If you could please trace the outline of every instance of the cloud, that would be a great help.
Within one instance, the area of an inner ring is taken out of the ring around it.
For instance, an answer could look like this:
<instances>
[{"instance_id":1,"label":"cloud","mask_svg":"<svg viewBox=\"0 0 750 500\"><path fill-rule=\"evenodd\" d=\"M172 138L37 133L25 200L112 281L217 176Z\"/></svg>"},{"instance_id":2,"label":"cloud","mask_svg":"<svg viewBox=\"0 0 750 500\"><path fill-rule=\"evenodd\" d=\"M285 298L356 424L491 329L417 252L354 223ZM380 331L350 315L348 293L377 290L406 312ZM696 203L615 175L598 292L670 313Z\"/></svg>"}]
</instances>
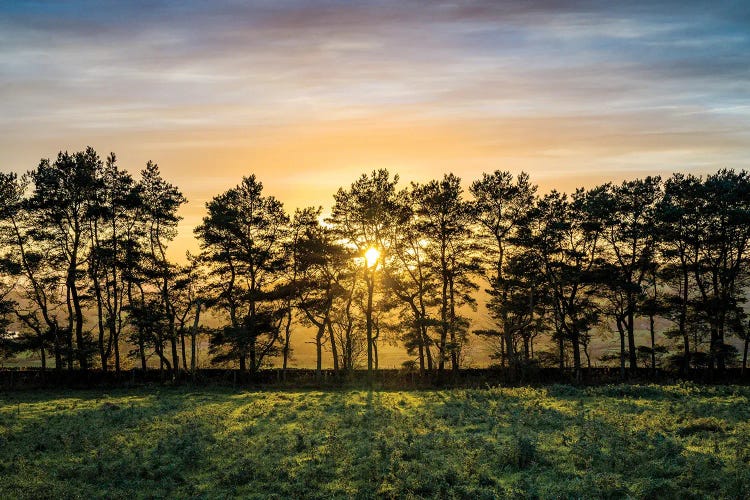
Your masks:
<instances>
[{"instance_id":1,"label":"cloud","mask_svg":"<svg viewBox=\"0 0 750 500\"><path fill-rule=\"evenodd\" d=\"M5 2L0 10L0 165L18 170L31 168L41 156L53 156L58 149L78 149L90 143L105 151L114 150L136 170L148 158L156 159L195 202L189 209L195 218L201 210L202 200L253 170L270 177L266 184L290 204L328 203L327 194L363 169L385 166L415 178L455 171L468 178L492 168L527 169L549 183L561 178L598 180L603 174L625 177L649 170L748 167L750 159L750 10L745 2L643 2L353 1L91 2Z\"/></svg>"}]
</instances>

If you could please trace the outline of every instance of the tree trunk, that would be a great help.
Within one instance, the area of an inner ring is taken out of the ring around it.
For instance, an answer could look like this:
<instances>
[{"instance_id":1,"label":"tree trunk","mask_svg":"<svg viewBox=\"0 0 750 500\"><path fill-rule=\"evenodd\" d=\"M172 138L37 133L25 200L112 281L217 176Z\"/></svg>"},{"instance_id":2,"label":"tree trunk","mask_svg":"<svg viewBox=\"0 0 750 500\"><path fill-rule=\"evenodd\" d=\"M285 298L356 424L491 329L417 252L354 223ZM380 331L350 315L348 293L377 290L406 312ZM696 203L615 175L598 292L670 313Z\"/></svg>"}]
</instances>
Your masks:
<instances>
[{"instance_id":1,"label":"tree trunk","mask_svg":"<svg viewBox=\"0 0 750 500\"><path fill-rule=\"evenodd\" d=\"M86 348L83 335L83 313L79 295L74 282L71 291L75 317L75 329L76 343L78 350L78 359L80 368L85 371L88 369L88 364L86 352Z\"/></svg>"},{"instance_id":2,"label":"tree trunk","mask_svg":"<svg viewBox=\"0 0 750 500\"><path fill-rule=\"evenodd\" d=\"M455 294L453 278L451 278L449 282L450 312L450 327L451 349L451 358L452 370L454 373L458 371L459 367L459 360L460 348L457 341L456 332Z\"/></svg>"},{"instance_id":3,"label":"tree trunk","mask_svg":"<svg viewBox=\"0 0 750 500\"><path fill-rule=\"evenodd\" d=\"M330 342L331 342L331 349L333 361L333 369L335 374L338 374L339 370L339 360L338 349L334 333L332 328L330 319L326 317L325 322L328 326Z\"/></svg>"},{"instance_id":4,"label":"tree trunk","mask_svg":"<svg viewBox=\"0 0 750 500\"><path fill-rule=\"evenodd\" d=\"M292 313L292 309L290 304L287 309L285 329L284 344L282 350L282 379L286 381L287 373L288 362L290 351L290 337L291 333Z\"/></svg>"},{"instance_id":5,"label":"tree trunk","mask_svg":"<svg viewBox=\"0 0 750 500\"><path fill-rule=\"evenodd\" d=\"M115 367L115 371L118 375L119 374L121 370L120 354L119 347L119 332L118 334L114 340L114 345Z\"/></svg>"},{"instance_id":6,"label":"tree trunk","mask_svg":"<svg viewBox=\"0 0 750 500\"><path fill-rule=\"evenodd\" d=\"M420 375L425 372L425 358L423 340L420 326L418 320L415 326L415 332L418 337L417 347L418 345L418 351L419 367Z\"/></svg>"},{"instance_id":7,"label":"tree trunk","mask_svg":"<svg viewBox=\"0 0 750 500\"><path fill-rule=\"evenodd\" d=\"M505 339L505 335L503 334L504 335L500 335L500 347L499 351L500 359L500 364L501 368L506 368L507 350L505 346L506 344Z\"/></svg>"},{"instance_id":8,"label":"tree trunk","mask_svg":"<svg viewBox=\"0 0 750 500\"><path fill-rule=\"evenodd\" d=\"M443 374L446 356L446 348L449 325L448 318L448 294L447 265L445 259L445 250L444 247L441 251L442 292L441 295L441 334L439 347L438 374Z\"/></svg>"},{"instance_id":9,"label":"tree trunk","mask_svg":"<svg viewBox=\"0 0 750 500\"><path fill-rule=\"evenodd\" d=\"M250 368L253 373L257 372L258 367L257 358L257 351L256 338L252 337L250 341L249 355L250 359Z\"/></svg>"},{"instance_id":10,"label":"tree trunk","mask_svg":"<svg viewBox=\"0 0 750 500\"><path fill-rule=\"evenodd\" d=\"M580 346L578 334L576 331L571 337L573 349L574 365L575 376L577 381L581 382L581 365Z\"/></svg>"},{"instance_id":11,"label":"tree trunk","mask_svg":"<svg viewBox=\"0 0 750 500\"><path fill-rule=\"evenodd\" d=\"M145 373L147 368L146 358L145 353L144 336L142 327L139 324L138 329L138 348L142 371ZM133 284L131 280L128 281L127 289L128 303L131 309L134 307L133 292L132 288ZM138 287L141 293L141 304L143 304L144 298L144 292L141 286ZM116 352L119 360L119 349L116 345Z\"/></svg>"},{"instance_id":12,"label":"tree trunk","mask_svg":"<svg viewBox=\"0 0 750 500\"><path fill-rule=\"evenodd\" d=\"M141 361L141 367L144 374L147 368L147 364L145 352L145 347L141 332L138 343L139 343L139 353Z\"/></svg>"},{"instance_id":13,"label":"tree trunk","mask_svg":"<svg viewBox=\"0 0 750 500\"><path fill-rule=\"evenodd\" d=\"M186 370L188 366L186 352L185 330L182 325L179 330L180 339L181 355L181 360L183 369Z\"/></svg>"},{"instance_id":14,"label":"tree trunk","mask_svg":"<svg viewBox=\"0 0 750 500\"><path fill-rule=\"evenodd\" d=\"M689 335L686 327L689 292L689 275L686 269L683 272L683 285L681 307L679 319L679 332L683 339L684 347L683 374L686 375L690 372L690 360L691 356Z\"/></svg>"},{"instance_id":15,"label":"tree trunk","mask_svg":"<svg viewBox=\"0 0 750 500\"><path fill-rule=\"evenodd\" d=\"M530 358L530 352L529 339L528 335L524 335L523 337L524 353L524 359L526 363L528 363Z\"/></svg>"},{"instance_id":16,"label":"tree trunk","mask_svg":"<svg viewBox=\"0 0 750 500\"><path fill-rule=\"evenodd\" d=\"M713 373L716 367L717 336L716 326L712 324L710 328L709 357L708 356L709 366L709 370Z\"/></svg>"},{"instance_id":17,"label":"tree trunk","mask_svg":"<svg viewBox=\"0 0 750 500\"><path fill-rule=\"evenodd\" d=\"M199 299L196 303L196 309L193 327L191 331L191 373L193 384L196 380L196 372L197 358L196 354L197 340L197 333L201 308L201 302Z\"/></svg>"},{"instance_id":18,"label":"tree trunk","mask_svg":"<svg viewBox=\"0 0 750 500\"><path fill-rule=\"evenodd\" d=\"M725 316L723 310L719 315L719 324L717 330L717 367L720 372L724 372L726 368L726 359L725 355L726 351L724 341L724 332Z\"/></svg>"},{"instance_id":19,"label":"tree trunk","mask_svg":"<svg viewBox=\"0 0 750 500\"><path fill-rule=\"evenodd\" d=\"M626 326L627 326L629 357L630 370L635 373L637 366L637 353L634 336L634 313L632 308L628 313Z\"/></svg>"},{"instance_id":20,"label":"tree trunk","mask_svg":"<svg viewBox=\"0 0 750 500\"><path fill-rule=\"evenodd\" d=\"M174 375L177 376L179 375L180 366L179 363L179 358L177 344L177 339L175 333L177 332L171 331L172 335L170 337L171 350L172 358L172 364Z\"/></svg>"},{"instance_id":21,"label":"tree trunk","mask_svg":"<svg viewBox=\"0 0 750 500\"><path fill-rule=\"evenodd\" d=\"M46 371L46 358L44 344L44 337L41 335L39 335L40 347L40 353L41 367L42 375L43 377Z\"/></svg>"},{"instance_id":22,"label":"tree trunk","mask_svg":"<svg viewBox=\"0 0 750 500\"><path fill-rule=\"evenodd\" d=\"M588 351L588 342L582 344L583 348L583 351L587 361L587 369L590 370L591 368L591 360L590 355Z\"/></svg>"},{"instance_id":23,"label":"tree trunk","mask_svg":"<svg viewBox=\"0 0 750 500\"><path fill-rule=\"evenodd\" d=\"M420 294L420 315L419 313L420 322L417 326L419 331L420 339L420 345L423 349L426 360L428 373L433 371L433 364L432 355L430 349L430 340L428 332L428 328L425 322L427 317L426 308L424 304L423 298Z\"/></svg>"},{"instance_id":24,"label":"tree trunk","mask_svg":"<svg viewBox=\"0 0 750 500\"><path fill-rule=\"evenodd\" d=\"M373 345L372 332L373 326L372 322L374 283L374 276L370 276L366 267L365 271L368 277L367 284L367 294L366 324L367 346L367 378L370 383L372 380L373 360Z\"/></svg>"},{"instance_id":25,"label":"tree trunk","mask_svg":"<svg viewBox=\"0 0 750 500\"><path fill-rule=\"evenodd\" d=\"M55 369L57 373L61 372L63 367L62 352L62 348L59 329L55 327L53 332L54 336L54 347L55 365Z\"/></svg>"},{"instance_id":26,"label":"tree trunk","mask_svg":"<svg viewBox=\"0 0 750 500\"><path fill-rule=\"evenodd\" d=\"M67 332L67 365L68 371L73 371L74 356L73 339L73 332L71 328Z\"/></svg>"},{"instance_id":27,"label":"tree trunk","mask_svg":"<svg viewBox=\"0 0 750 500\"><path fill-rule=\"evenodd\" d=\"M651 365L652 376L656 377L655 342L655 326L654 315L652 312L649 316L650 324L651 350L652 348L651 355Z\"/></svg>"},{"instance_id":28,"label":"tree trunk","mask_svg":"<svg viewBox=\"0 0 750 500\"><path fill-rule=\"evenodd\" d=\"M169 361L165 355L164 350L163 343L160 341L156 350L157 354L160 359L160 376L163 381L165 377L165 366L167 372L172 372L172 367Z\"/></svg>"},{"instance_id":29,"label":"tree trunk","mask_svg":"<svg viewBox=\"0 0 750 500\"><path fill-rule=\"evenodd\" d=\"M616 321L617 326L620 339L620 376L621 380L625 380L626 376L625 359L625 333L621 318L617 316Z\"/></svg>"},{"instance_id":30,"label":"tree trunk","mask_svg":"<svg viewBox=\"0 0 750 500\"><path fill-rule=\"evenodd\" d=\"M319 382L322 377L322 341L325 331L325 323L320 323L318 326L318 330L315 338L316 350L316 378Z\"/></svg>"},{"instance_id":31,"label":"tree trunk","mask_svg":"<svg viewBox=\"0 0 750 500\"><path fill-rule=\"evenodd\" d=\"M98 334L98 346L100 355L100 359L102 371L107 372L108 354L105 349L104 343L105 331L105 327L103 319L103 307L100 287L96 276L92 277L94 281L94 286L97 304Z\"/></svg>"},{"instance_id":32,"label":"tree trunk","mask_svg":"<svg viewBox=\"0 0 750 500\"><path fill-rule=\"evenodd\" d=\"M535 359L534 356L534 338L533 336L529 338L530 354L532 360Z\"/></svg>"},{"instance_id":33,"label":"tree trunk","mask_svg":"<svg viewBox=\"0 0 750 500\"><path fill-rule=\"evenodd\" d=\"M431 350L430 345L429 337L427 332L427 328L423 326L422 329L422 334L424 350L427 364L427 371L431 373L434 369L434 363Z\"/></svg>"},{"instance_id":34,"label":"tree trunk","mask_svg":"<svg viewBox=\"0 0 750 500\"><path fill-rule=\"evenodd\" d=\"M745 333L743 356L741 375L743 376L746 374L747 366L748 354L748 350L750 342L750 331Z\"/></svg>"},{"instance_id":35,"label":"tree trunk","mask_svg":"<svg viewBox=\"0 0 750 500\"><path fill-rule=\"evenodd\" d=\"M508 367L511 381L515 380L517 364L515 349L513 343L513 334L510 328L508 327L507 314L503 322L503 336Z\"/></svg>"},{"instance_id":36,"label":"tree trunk","mask_svg":"<svg viewBox=\"0 0 750 500\"><path fill-rule=\"evenodd\" d=\"M66 330L67 352L67 368L69 372L73 372L73 360L74 358L73 341L74 315L70 287L66 283L66 302L68 317L68 326Z\"/></svg>"}]
</instances>

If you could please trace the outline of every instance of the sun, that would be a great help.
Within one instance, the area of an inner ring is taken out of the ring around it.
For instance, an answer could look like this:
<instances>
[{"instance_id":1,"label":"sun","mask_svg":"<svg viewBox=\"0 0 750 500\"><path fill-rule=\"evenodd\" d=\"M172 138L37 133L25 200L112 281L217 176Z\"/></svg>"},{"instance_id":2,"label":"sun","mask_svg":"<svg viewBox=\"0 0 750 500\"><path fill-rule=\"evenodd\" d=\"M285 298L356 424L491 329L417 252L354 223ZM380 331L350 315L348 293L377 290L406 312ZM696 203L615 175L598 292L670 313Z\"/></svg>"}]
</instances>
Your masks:
<instances>
[{"instance_id":1,"label":"sun","mask_svg":"<svg viewBox=\"0 0 750 500\"><path fill-rule=\"evenodd\" d=\"M380 256L380 252L374 247L370 247L365 253L366 264L368 268L374 266L377 262Z\"/></svg>"}]
</instances>

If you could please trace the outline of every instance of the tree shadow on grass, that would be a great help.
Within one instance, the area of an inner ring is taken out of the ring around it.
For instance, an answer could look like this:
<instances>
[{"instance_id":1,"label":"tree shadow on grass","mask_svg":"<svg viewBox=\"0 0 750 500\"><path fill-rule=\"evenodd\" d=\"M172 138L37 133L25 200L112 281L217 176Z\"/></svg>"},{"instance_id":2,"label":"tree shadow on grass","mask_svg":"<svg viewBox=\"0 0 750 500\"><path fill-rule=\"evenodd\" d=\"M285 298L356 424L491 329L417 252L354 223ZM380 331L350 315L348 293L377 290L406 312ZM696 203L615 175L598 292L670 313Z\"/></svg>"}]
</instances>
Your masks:
<instances>
[{"instance_id":1,"label":"tree shadow on grass","mask_svg":"<svg viewBox=\"0 0 750 500\"><path fill-rule=\"evenodd\" d=\"M486 498L511 497L642 497L737 496L750 481L743 457L726 455L726 435L717 436L721 450L695 449L712 441L711 427L699 428L681 435L673 425L653 428L633 426L636 408L629 405L635 401L570 388L555 396L548 389L511 389L427 391L290 391L246 392L209 390L112 393L108 399L99 394L72 393L77 397L56 400L55 395L20 397L22 419L13 417L14 402L5 397L0 412L4 429L2 435L0 496L25 497L73 496L144 497L304 497L308 498L441 497ZM611 408L598 403L611 399Z\"/></svg>"},{"instance_id":2,"label":"tree shadow on grass","mask_svg":"<svg viewBox=\"0 0 750 500\"><path fill-rule=\"evenodd\" d=\"M4 430L0 458L4 479L0 488L0 496L29 498L88 496L125 497L169 494L185 487L188 474L201 468L206 462L210 447L215 443L214 430L208 422L189 418L189 401L153 395L131 399L124 395L110 396L87 392L45 402L44 395L18 399L15 405L3 405L1 415Z\"/></svg>"}]
</instances>

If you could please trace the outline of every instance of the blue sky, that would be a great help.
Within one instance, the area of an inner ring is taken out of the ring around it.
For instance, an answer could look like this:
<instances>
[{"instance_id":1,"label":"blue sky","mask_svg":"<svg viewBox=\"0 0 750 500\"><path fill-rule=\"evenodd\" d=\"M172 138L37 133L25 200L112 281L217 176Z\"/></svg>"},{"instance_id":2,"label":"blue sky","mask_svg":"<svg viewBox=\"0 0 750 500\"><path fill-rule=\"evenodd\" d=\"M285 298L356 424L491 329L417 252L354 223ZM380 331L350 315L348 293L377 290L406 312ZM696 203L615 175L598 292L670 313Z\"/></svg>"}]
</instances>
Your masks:
<instances>
[{"instance_id":1,"label":"blue sky","mask_svg":"<svg viewBox=\"0 0 750 500\"><path fill-rule=\"evenodd\" d=\"M451 170L469 181L492 169L528 170L543 188L585 185L648 174L750 167L750 2L509 2L301 2L268 0L255 2L0 2L0 169L23 171L61 149L76 150L90 144L104 154L115 150L125 166L134 171L153 158L192 201L185 214L188 227L198 220L205 200L252 172L257 173L268 189L292 207L307 204L329 205L335 189L369 168L388 167L410 180L438 176Z\"/></svg>"}]
</instances>

